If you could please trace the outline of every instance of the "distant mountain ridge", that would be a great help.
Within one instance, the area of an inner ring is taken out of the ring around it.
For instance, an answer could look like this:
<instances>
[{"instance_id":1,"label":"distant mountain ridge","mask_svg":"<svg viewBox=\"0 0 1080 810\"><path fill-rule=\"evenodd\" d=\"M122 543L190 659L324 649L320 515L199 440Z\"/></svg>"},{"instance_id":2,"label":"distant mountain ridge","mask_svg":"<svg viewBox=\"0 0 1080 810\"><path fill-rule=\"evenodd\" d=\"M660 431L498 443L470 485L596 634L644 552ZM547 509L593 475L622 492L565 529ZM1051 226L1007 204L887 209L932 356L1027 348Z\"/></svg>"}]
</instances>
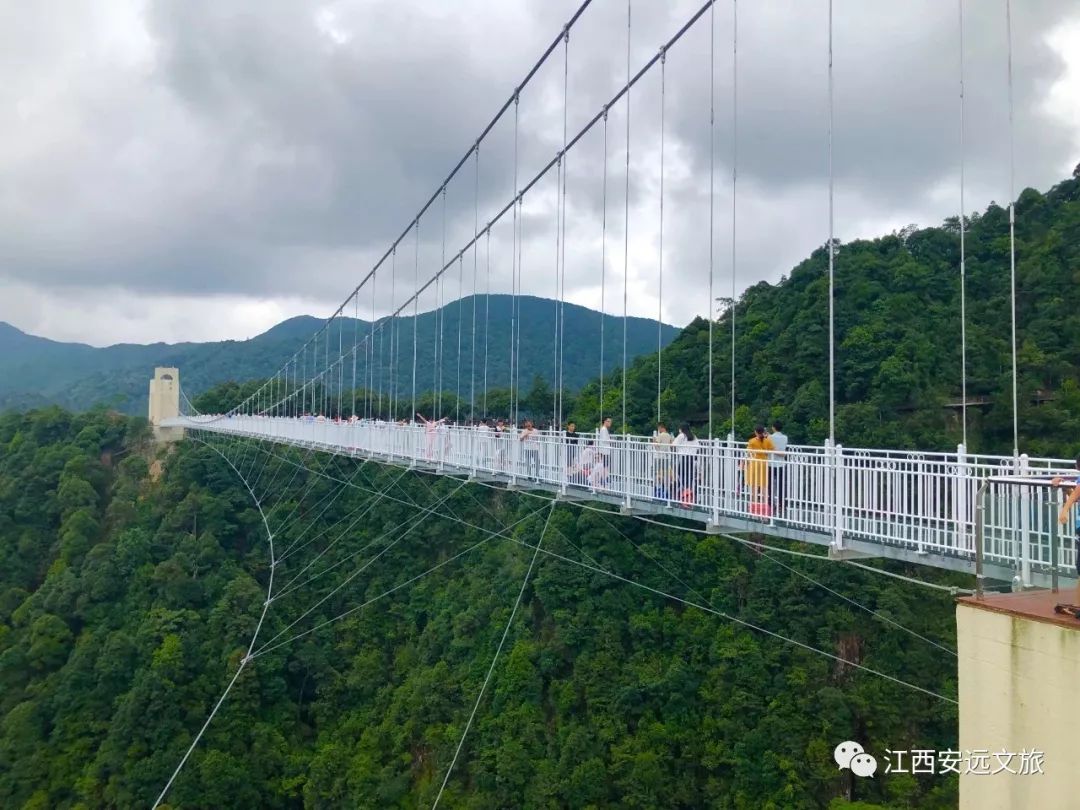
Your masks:
<instances>
[{"instance_id":1,"label":"distant mountain ridge","mask_svg":"<svg viewBox=\"0 0 1080 810\"><path fill-rule=\"evenodd\" d=\"M76 410L102 405L133 414L145 414L148 382L155 366L178 366L184 388L191 396L226 381L255 379L275 373L326 321L309 315L285 320L250 340L197 343L118 344L101 348L78 343L65 343L31 335L0 321L0 410L29 408L53 404ZM524 295L518 299L520 315L520 383L527 387L536 376L553 380L556 301ZM600 373L601 314L576 304L564 303L563 384L574 391ZM490 334L487 344L488 385L493 388L509 385L512 295L476 296L476 386L482 385L484 354L484 318L486 309ZM473 296L442 307L441 342L442 391L454 391L458 380L458 322L461 315L461 393L467 397L472 380L471 371ZM436 379L435 348L438 329L436 311L429 311L416 317L416 374L418 391L432 391ZM632 317L627 320L627 355L631 359L656 350L658 341L667 346L681 330L669 325L659 325L655 320ZM412 386L413 328L411 316L396 320L398 385L401 392ZM608 314L603 322L604 373L616 368L622 361L622 317ZM344 318L332 326L331 361L335 356L338 336L346 347L371 332L371 322ZM389 387L391 359L389 327L385 324L376 333L375 377Z\"/></svg>"}]
</instances>

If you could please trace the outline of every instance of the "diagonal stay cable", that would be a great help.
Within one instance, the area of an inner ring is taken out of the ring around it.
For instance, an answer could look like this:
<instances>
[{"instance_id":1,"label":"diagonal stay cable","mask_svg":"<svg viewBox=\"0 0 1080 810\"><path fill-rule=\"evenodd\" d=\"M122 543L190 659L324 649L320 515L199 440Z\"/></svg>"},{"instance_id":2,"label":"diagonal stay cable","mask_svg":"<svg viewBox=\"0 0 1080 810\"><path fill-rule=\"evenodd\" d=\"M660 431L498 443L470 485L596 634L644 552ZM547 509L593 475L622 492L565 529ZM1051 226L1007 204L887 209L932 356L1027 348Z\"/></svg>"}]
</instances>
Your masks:
<instances>
[{"instance_id":1,"label":"diagonal stay cable","mask_svg":"<svg viewBox=\"0 0 1080 810\"><path fill-rule=\"evenodd\" d=\"M764 553L760 557L783 568L837 597L908 634L954 656L958 655L956 651L949 647L925 636L893 619L833 589L809 575L787 564L768 553ZM661 569L711 607L713 603L699 591L690 585L622 531L603 515L603 522ZM775 550L775 547L750 541L728 533L720 533L721 536L746 546L761 549ZM821 555L807 555L822 559Z\"/></svg>"},{"instance_id":2,"label":"diagonal stay cable","mask_svg":"<svg viewBox=\"0 0 1080 810\"><path fill-rule=\"evenodd\" d=\"M731 620L732 621L777 638L788 642L814 651L830 657L836 660L873 673L890 680L905 684L916 690L925 692L952 702L949 698L939 695L923 688L913 685L889 675L877 671L851 661L817 649L798 641L758 626L751 623L745 620L734 617L719 610L713 606L711 602L698 591L684 581L676 574L663 565L651 555L647 553L632 540L616 528L612 526L623 538L660 567L664 571L698 597L704 605L692 602L659 590L619 575L598 565L588 565L572 559L562 557L546 550L542 553L550 553L572 563L582 565L582 566L615 578L628 583L662 595L669 596L685 604L699 608ZM573 546L575 544L567 538L564 533L555 528L556 533ZM919 637L935 646L941 646L932 640L919 636ZM573 505L585 508L590 508L578 503ZM610 514L602 510L593 510L603 514ZM738 541L741 539L736 537L729 538ZM946 647L946 651L953 652ZM515 539L514 542L522 542ZM772 548L767 545L766 548Z\"/></svg>"},{"instance_id":3,"label":"diagonal stay cable","mask_svg":"<svg viewBox=\"0 0 1080 810\"><path fill-rule=\"evenodd\" d=\"M311 560L286 584L283 590L287 590L291 584L327 553L365 517L382 501L393 482L383 490L377 493L341 519L325 529L296 550L297 552L321 537L331 529L349 521L347 525ZM404 476L409 470L403 470L400 477Z\"/></svg>"},{"instance_id":4,"label":"diagonal stay cable","mask_svg":"<svg viewBox=\"0 0 1080 810\"><path fill-rule=\"evenodd\" d=\"M723 536L769 551L831 563L838 563L863 569L875 573L899 579L928 588L947 592L952 595L963 594L973 594L974 590L924 581L885 570L858 563L852 560L834 560L824 555L809 553L767 544L758 543L724 534ZM709 531L688 526L680 526L659 520L651 519L641 515L634 515L636 520L670 529L704 535ZM606 510L598 510L588 505L578 504L583 508L607 513Z\"/></svg>"},{"instance_id":5,"label":"diagonal stay cable","mask_svg":"<svg viewBox=\"0 0 1080 810\"><path fill-rule=\"evenodd\" d=\"M495 514L480 500L474 495L472 491L467 489L465 493L473 502L480 509L493 519L498 520ZM562 532L558 532L566 541L588 559L596 565L600 563L581 548L568 539ZM474 482L499 491L501 488L485 482L476 481ZM430 487L426 482L422 476L418 478L430 491ZM536 495L528 492L531 496L546 500L543 496ZM452 509L448 509L449 514L454 514Z\"/></svg>"},{"instance_id":6,"label":"diagonal stay cable","mask_svg":"<svg viewBox=\"0 0 1080 810\"><path fill-rule=\"evenodd\" d=\"M267 467L272 461L268 458L261 467L258 475L252 483L251 486L252 492L255 492L258 488L258 486L262 479L262 477L265 472Z\"/></svg>"},{"instance_id":7,"label":"diagonal stay cable","mask_svg":"<svg viewBox=\"0 0 1080 810\"><path fill-rule=\"evenodd\" d=\"M288 514L279 524L275 534L282 535L289 524L294 520L298 520L301 516L297 514L308 495L313 489L318 480L318 475L309 484ZM331 489L319 499L312 507L312 511L319 509L331 498L336 499L342 490L341 486L356 478L360 470L357 470L352 479L342 479L327 477L327 480L337 482L339 486ZM332 456L323 467L323 472L333 464L340 475L340 457ZM295 538L291 544L286 548L281 557L283 559L296 540ZM305 532L310 528L314 521L310 521ZM316 518L321 517L325 509ZM275 455L268 451L264 451L271 455Z\"/></svg>"},{"instance_id":8,"label":"diagonal stay cable","mask_svg":"<svg viewBox=\"0 0 1080 810\"><path fill-rule=\"evenodd\" d=\"M433 506L421 506L421 515L412 515L383 531L376 537L359 549L318 572L294 587L291 587L303 572L299 572L278 594L273 597L275 601L309 584L361 554L373 545L412 521L416 521L417 525L430 515L444 516L436 510L461 488L462 484L450 492L440 496ZM393 546L402 537L398 537L384 552Z\"/></svg>"},{"instance_id":9,"label":"diagonal stay cable","mask_svg":"<svg viewBox=\"0 0 1080 810\"><path fill-rule=\"evenodd\" d=\"M807 574L787 565L769 553L764 553L761 557L782 567L877 618L955 657L958 653L948 646L929 638L885 615L829 587ZM623 532L607 518L612 512L580 503L573 503L577 507L597 513L606 525L688 590L707 604L713 605L701 592L691 586ZM716 536L724 537L745 546L768 552L784 552L821 561L834 562L825 556L792 550L748 540L729 533L722 533ZM636 515L643 522L676 531L682 528L665 522L652 520ZM880 573L887 573L894 576L902 576L860 565L868 570ZM704 533L698 530L686 526L686 531ZM584 556L589 557L583 550L579 549ZM598 561L592 560L595 565L599 565ZM570 542L560 531L559 534ZM917 584L927 584L917 580Z\"/></svg>"},{"instance_id":10,"label":"diagonal stay cable","mask_svg":"<svg viewBox=\"0 0 1080 810\"><path fill-rule=\"evenodd\" d=\"M906 686L912 689L946 701L952 703L958 702L927 689L907 682L867 666L833 654L767 629L746 620L730 615L711 606L683 598L638 582L605 569L597 565L593 565L569 558L542 548L541 553L547 554L595 572L600 573L634 586L674 600L686 605L697 608L729 620L734 623L793 645L824 656L857 669L873 674L895 683ZM441 516L451 521L467 527L487 532L488 530L461 518L443 514ZM683 530L684 527L677 526L659 521L653 521L645 520L668 528ZM599 510L584 504L577 503L574 505L584 508L589 508L605 514L610 514L605 510ZM546 502L550 500L540 495L524 491L523 494L542 499ZM535 547L514 538L508 538L531 549ZM386 499L401 503L406 501L388 495ZM259 655L270 651L265 645L255 655ZM562 538L570 542L561 531L555 530ZM483 482L473 482L491 488L496 488ZM294 638L309 634L310 630L293 637ZM339 618L354 611L348 611ZM352 485L364 490L358 485ZM323 625L318 625L314 630Z\"/></svg>"},{"instance_id":11,"label":"diagonal stay cable","mask_svg":"<svg viewBox=\"0 0 1080 810\"><path fill-rule=\"evenodd\" d=\"M492 539L498 537L508 537L508 532L514 527L538 514L546 508L547 504L527 514L499 531L495 531L480 527L473 526L487 536L461 551L418 574L345 611L289 638L272 645L268 642L253 654L253 658L258 658L298 639L304 637L348 616L442 568L485 544Z\"/></svg>"},{"instance_id":12,"label":"diagonal stay cable","mask_svg":"<svg viewBox=\"0 0 1080 810\"><path fill-rule=\"evenodd\" d=\"M274 484L276 484L279 477L285 466L282 462L278 461L274 474L268 482L266 483L265 488L260 496L260 500L265 500L269 493L273 491ZM253 489L258 489L258 480L253 487Z\"/></svg>"},{"instance_id":13,"label":"diagonal stay cable","mask_svg":"<svg viewBox=\"0 0 1080 810\"><path fill-rule=\"evenodd\" d=\"M267 511L268 518L274 514L281 503L285 495L290 489L293 483L303 467L295 467L293 474L282 488ZM306 463L314 451L313 448L308 448L301 462ZM271 490L268 488L263 497L269 496ZM278 457L284 464L287 460L279 456Z\"/></svg>"},{"instance_id":14,"label":"diagonal stay cable","mask_svg":"<svg viewBox=\"0 0 1080 810\"><path fill-rule=\"evenodd\" d=\"M398 537L362 566L347 577L337 586L325 595L293 621L265 643L263 648L272 643L309 615L333 596L345 587L399 542L410 534L417 528L430 516L436 513L429 511L424 514L404 531ZM448 498L451 496L466 483L464 481L444 497Z\"/></svg>"},{"instance_id":15,"label":"diagonal stay cable","mask_svg":"<svg viewBox=\"0 0 1080 810\"><path fill-rule=\"evenodd\" d=\"M693 601L614 573L545 549L539 549L542 553L595 572L603 574L617 580L652 593L720 617L746 628L833 660L941 700L958 705L958 701L925 688L851 660L770 630L747 620L737 617L708 605ZM509 538L513 542L529 548L539 548L516 538Z\"/></svg>"},{"instance_id":16,"label":"diagonal stay cable","mask_svg":"<svg viewBox=\"0 0 1080 810\"><path fill-rule=\"evenodd\" d=\"M807 574L785 563L768 553L763 553L762 558L782 567L792 573L882 621L955 657L958 655L956 650L946 645L929 638L893 619L887 615L867 606L848 596L831 588ZM724 534L724 536L746 545L757 545L736 536Z\"/></svg>"},{"instance_id":17,"label":"diagonal stay cable","mask_svg":"<svg viewBox=\"0 0 1080 810\"><path fill-rule=\"evenodd\" d=\"M311 473L315 473L315 477L308 481L301 494L286 517L279 524L279 533L287 522L289 522L307 495L317 482L319 474L302 462L298 469L304 469ZM329 456L322 467L323 472L327 469L334 457ZM261 449L271 455L278 455L266 448ZM284 493L281 501L284 502ZM288 459L283 459L291 464Z\"/></svg>"},{"instance_id":18,"label":"diagonal stay cable","mask_svg":"<svg viewBox=\"0 0 1080 810\"><path fill-rule=\"evenodd\" d=\"M333 480L346 486L351 486L362 491L375 496L378 499L382 499L386 498L390 487L386 487L385 489L379 489L376 483L369 478L364 470L367 463L378 463L368 459L357 469L357 474L347 481L335 478L332 476L326 476L329 480ZM396 486L405 496L408 500L408 505L414 506L417 508L422 508L420 504L413 498L409 492L400 485L400 481L405 477L405 473L409 472L411 468L405 468L402 472L402 474L398 476L391 482L390 486ZM299 548L302 548L320 536L331 530L336 526L348 519L349 515L326 528L316 536ZM362 474L372 488L359 487L354 483L359 474ZM290 551L292 547L290 544L290 548L285 551L289 552L287 556L291 556L301 549L293 549ZM281 458L282 460L287 462L288 460L274 454L267 450L263 451L276 458ZM297 466L296 472L298 473L301 466ZM287 555L283 554L279 561L285 557ZM354 523L347 528L351 528ZM308 566L304 566L306 571ZM282 531L279 527L279 533ZM323 468L325 471L326 467Z\"/></svg>"},{"instance_id":19,"label":"diagonal stay cable","mask_svg":"<svg viewBox=\"0 0 1080 810\"><path fill-rule=\"evenodd\" d=\"M326 513L337 501L340 496L346 491L348 485L342 485L337 488L332 497L328 501L316 517L308 521L306 528L290 542L279 557L279 562L283 561L292 555L297 544ZM357 469L349 480L351 482L360 476L360 473L367 461L364 461ZM303 544L300 548L304 548Z\"/></svg>"},{"instance_id":20,"label":"diagonal stay cable","mask_svg":"<svg viewBox=\"0 0 1080 810\"><path fill-rule=\"evenodd\" d=\"M538 541L526 572L510 615L507 621L497 648L489 666L464 730L458 742L454 755L445 775L438 793L432 806L433 810L437 807L458 759L464 743L485 693L493 672L517 613L530 578L533 571L556 504L553 499Z\"/></svg>"},{"instance_id":21,"label":"diagonal stay cable","mask_svg":"<svg viewBox=\"0 0 1080 810\"><path fill-rule=\"evenodd\" d=\"M464 527L481 531L487 531L484 527L452 514L440 513L440 516ZM384 499L406 506L416 506L415 501L407 500L386 494ZM542 500L546 505L551 499L539 494L523 490L517 494L524 494ZM501 491L503 489L495 485L479 481L466 482ZM377 490L369 489L353 482L353 487L372 494L377 494ZM584 556L589 557L586 553L567 539L570 544L580 551ZM329 478L333 478L323 473L313 473L317 475L324 475ZM423 481L423 474L417 477ZM559 532L560 536L566 539L563 533ZM287 460L287 463L298 463ZM342 479L331 479L340 481Z\"/></svg>"}]
</instances>

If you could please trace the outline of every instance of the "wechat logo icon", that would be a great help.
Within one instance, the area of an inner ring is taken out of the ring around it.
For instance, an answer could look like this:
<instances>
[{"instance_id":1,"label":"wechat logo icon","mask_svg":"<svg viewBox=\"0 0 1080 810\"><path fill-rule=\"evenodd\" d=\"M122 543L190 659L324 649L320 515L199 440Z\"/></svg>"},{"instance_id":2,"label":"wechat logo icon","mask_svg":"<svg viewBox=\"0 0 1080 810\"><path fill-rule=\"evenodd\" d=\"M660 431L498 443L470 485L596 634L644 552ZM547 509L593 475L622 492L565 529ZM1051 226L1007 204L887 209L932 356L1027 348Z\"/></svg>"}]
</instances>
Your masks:
<instances>
[{"instance_id":1,"label":"wechat logo icon","mask_svg":"<svg viewBox=\"0 0 1080 810\"><path fill-rule=\"evenodd\" d=\"M860 743L852 741L845 741L837 745L834 750L834 760L840 769L849 769L858 777L873 777L876 772L878 766L876 758L866 752Z\"/></svg>"}]
</instances>

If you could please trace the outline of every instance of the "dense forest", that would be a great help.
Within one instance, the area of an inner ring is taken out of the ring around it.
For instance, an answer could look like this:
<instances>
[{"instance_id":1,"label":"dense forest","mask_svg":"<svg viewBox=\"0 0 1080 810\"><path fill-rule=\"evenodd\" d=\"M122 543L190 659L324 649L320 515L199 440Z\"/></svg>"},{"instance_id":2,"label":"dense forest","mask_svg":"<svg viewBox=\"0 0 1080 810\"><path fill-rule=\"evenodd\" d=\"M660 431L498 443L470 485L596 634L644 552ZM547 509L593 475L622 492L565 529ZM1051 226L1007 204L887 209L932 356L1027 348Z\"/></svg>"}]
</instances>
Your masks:
<instances>
[{"instance_id":1,"label":"dense forest","mask_svg":"<svg viewBox=\"0 0 1080 810\"><path fill-rule=\"evenodd\" d=\"M858 739L870 750L957 747L955 705L677 601L684 598L955 700L955 659L941 648L954 645L950 597L844 566L758 553L728 538L695 534L457 481L243 443L211 446L190 440L163 450L146 443L146 422L99 411L78 415L47 410L0 417L0 807L149 807L244 657L267 591L267 538L257 505L231 465L259 492L278 551L277 585L255 652L167 797L172 807L429 807L448 767L538 541L556 556L541 555L443 799L446 807L705 807L760 808L950 807L956 804L956 777L889 775L860 780L836 769L831 750L841 740ZM919 639L831 594L805 575L930 639ZM678 598L667 598L573 563L577 560ZM441 563L438 569L384 597L380 595ZM439 509L425 519L415 504Z\"/></svg>"},{"instance_id":2,"label":"dense forest","mask_svg":"<svg viewBox=\"0 0 1080 810\"><path fill-rule=\"evenodd\" d=\"M102 348L36 338L0 321L0 410L60 405L73 411L101 405L134 415L146 414L148 382L155 366L178 366L185 389L192 397L229 380L258 378L278 371L326 322L312 317L294 317L261 334L246 341L142 345L124 344ZM435 388L436 370L441 370L441 389L451 393L458 387L458 330L462 330L461 396L467 397L472 382L472 334L474 302L476 313L476 386L482 385L486 343L488 380L492 387L506 387L510 380L511 295L480 296L454 301L437 310L420 313L416 319L416 372L420 391ZM600 374L601 313L569 303L564 303L564 385L574 391ZM554 365L552 350L557 302L530 296L519 296L521 380L551 379ZM393 362L410 373L397 376L400 391L412 389L413 318L405 315L392 322L384 319L375 333L373 356L359 355L357 372L361 380L370 375L388 392ZM627 350L630 358L655 350L659 338L666 346L678 333L677 328L644 318L629 318L627 324ZM348 317L335 319L329 328L330 358L337 357L339 343L347 349L371 334L371 322ZM622 319L608 315L604 336L606 372L622 362ZM325 361L327 337L325 332L307 348L304 369ZM436 364L436 344L443 345Z\"/></svg>"}]
</instances>

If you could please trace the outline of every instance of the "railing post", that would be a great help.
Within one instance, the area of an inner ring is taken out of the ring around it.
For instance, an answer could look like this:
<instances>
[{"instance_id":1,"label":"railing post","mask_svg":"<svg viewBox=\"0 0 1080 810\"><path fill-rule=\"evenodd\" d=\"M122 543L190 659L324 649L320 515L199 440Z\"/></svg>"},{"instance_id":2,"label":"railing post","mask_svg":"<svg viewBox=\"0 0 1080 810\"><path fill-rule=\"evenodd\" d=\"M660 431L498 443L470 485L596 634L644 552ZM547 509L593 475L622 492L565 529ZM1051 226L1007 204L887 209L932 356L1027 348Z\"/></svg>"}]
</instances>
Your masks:
<instances>
[{"instance_id":1,"label":"railing post","mask_svg":"<svg viewBox=\"0 0 1080 810\"><path fill-rule=\"evenodd\" d=\"M974 540L975 546L975 572L976 580L975 597L980 601L983 597L983 557L985 514L985 495L990 482L988 478L982 482L976 494L976 503Z\"/></svg>"},{"instance_id":2,"label":"railing post","mask_svg":"<svg viewBox=\"0 0 1080 810\"><path fill-rule=\"evenodd\" d=\"M825 455L825 501L826 517L824 522L832 537L831 544L837 550L842 549L842 537L837 536L839 531L838 510L838 493L837 456L836 448L831 439L826 439L824 443Z\"/></svg>"},{"instance_id":3,"label":"railing post","mask_svg":"<svg viewBox=\"0 0 1080 810\"><path fill-rule=\"evenodd\" d=\"M738 494L737 481L737 468L735 434L732 430L727 436L724 448L725 464L724 487L724 507L728 514L734 514Z\"/></svg>"},{"instance_id":4,"label":"railing post","mask_svg":"<svg viewBox=\"0 0 1080 810\"><path fill-rule=\"evenodd\" d=\"M1031 549L1030 545L1031 525L1031 519L1030 508L1031 496L1029 487L1025 486L1021 488L1019 501L1021 541L1020 545L1021 557L1021 582L1024 589L1031 587ZM1022 454L1019 458L1019 475L1026 476L1029 472L1029 458L1027 454Z\"/></svg>"},{"instance_id":5,"label":"railing post","mask_svg":"<svg viewBox=\"0 0 1080 810\"><path fill-rule=\"evenodd\" d=\"M1047 508L1049 523L1050 547L1051 579L1051 593L1058 593L1058 517L1056 508L1056 488L1051 486L1047 503Z\"/></svg>"},{"instance_id":6,"label":"railing post","mask_svg":"<svg viewBox=\"0 0 1080 810\"><path fill-rule=\"evenodd\" d=\"M568 441L566 437L565 429L560 428L553 434L557 440L556 447L556 463L559 469L560 493L564 495L567 493L567 484L569 460Z\"/></svg>"},{"instance_id":7,"label":"railing post","mask_svg":"<svg viewBox=\"0 0 1080 810\"><path fill-rule=\"evenodd\" d=\"M470 466L471 472L470 474L474 479L477 475L477 458L478 444L476 437L477 428L474 423L466 432L468 438Z\"/></svg>"},{"instance_id":8,"label":"railing post","mask_svg":"<svg viewBox=\"0 0 1080 810\"><path fill-rule=\"evenodd\" d=\"M512 429L508 429L505 434L507 438L507 451L506 456L509 467L509 487L515 487L517 482L518 458L518 446L521 442L517 440L517 426Z\"/></svg>"},{"instance_id":9,"label":"railing post","mask_svg":"<svg viewBox=\"0 0 1080 810\"><path fill-rule=\"evenodd\" d=\"M720 501L722 488L721 463L721 442L711 436L707 443L709 485L707 489L709 500L708 507L710 516L708 522L715 527L719 527Z\"/></svg>"},{"instance_id":10,"label":"railing post","mask_svg":"<svg viewBox=\"0 0 1080 810\"><path fill-rule=\"evenodd\" d=\"M962 443L957 445L957 457L956 474L953 478L953 517L955 529L955 549L958 553L964 549L968 534L967 530L970 512L969 495L970 491L969 482L970 469L967 460L966 446Z\"/></svg>"},{"instance_id":11,"label":"railing post","mask_svg":"<svg viewBox=\"0 0 1080 810\"><path fill-rule=\"evenodd\" d=\"M836 444L833 449L834 483L834 494L833 545L838 550L843 549L843 509L846 502L846 479L842 444Z\"/></svg>"}]
</instances>

